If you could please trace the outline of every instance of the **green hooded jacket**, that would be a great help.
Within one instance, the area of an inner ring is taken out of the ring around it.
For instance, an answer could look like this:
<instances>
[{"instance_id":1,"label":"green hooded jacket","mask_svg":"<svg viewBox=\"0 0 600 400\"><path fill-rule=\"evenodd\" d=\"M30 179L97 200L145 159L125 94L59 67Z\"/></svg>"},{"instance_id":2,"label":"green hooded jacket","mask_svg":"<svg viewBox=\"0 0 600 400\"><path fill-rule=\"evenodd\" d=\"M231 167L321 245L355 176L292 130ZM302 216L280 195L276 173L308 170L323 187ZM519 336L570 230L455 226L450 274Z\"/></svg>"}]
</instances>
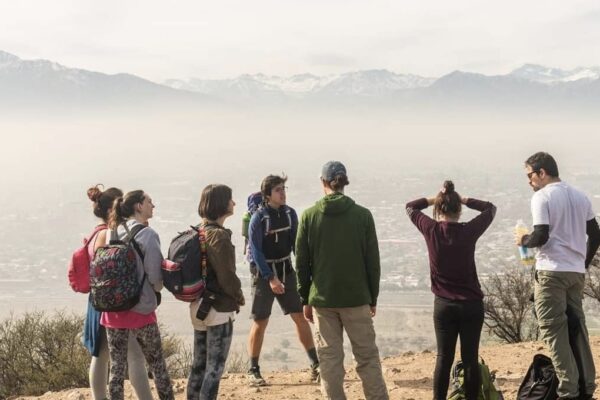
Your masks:
<instances>
[{"instance_id":1,"label":"green hooded jacket","mask_svg":"<svg viewBox=\"0 0 600 400\"><path fill-rule=\"evenodd\" d=\"M299 223L296 245L296 265L298 280L298 290L303 303L318 307L340 308L367 305L376 306L379 291L380 271L379 249L373 216L369 210L357 204L350 198L338 192L324 197L303 213Z\"/></svg>"}]
</instances>

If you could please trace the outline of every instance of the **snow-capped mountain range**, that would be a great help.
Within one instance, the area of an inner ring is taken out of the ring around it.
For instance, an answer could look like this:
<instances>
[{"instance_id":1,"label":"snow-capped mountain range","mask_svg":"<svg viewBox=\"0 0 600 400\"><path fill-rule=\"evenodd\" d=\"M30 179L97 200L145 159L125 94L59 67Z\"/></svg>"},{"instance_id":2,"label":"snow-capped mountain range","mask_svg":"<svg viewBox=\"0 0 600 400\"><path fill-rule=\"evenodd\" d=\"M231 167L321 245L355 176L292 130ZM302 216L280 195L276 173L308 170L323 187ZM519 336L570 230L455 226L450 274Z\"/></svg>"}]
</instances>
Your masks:
<instances>
[{"instance_id":1,"label":"snow-capped mountain range","mask_svg":"<svg viewBox=\"0 0 600 400\"><path fill-rule=\"evenodd\" d=\"M500 77L510 80L534 82L549 85L578 81L579 80L592 81L600 78L600 67L593 67L587 68L581 67L566 71L559 69L530 64L526 64L506 75L495 76L467 73L456 71L440 78L423 77L411 74L399 74L386 70L366 70L333 75L318 76L311 74L294 75L290 77L270 76L262 74L251 75L245 74L233 79L211 80L194 78L186 80L172 79L165 81L164 85L177 89L182 89L207 94L216 95L220 93L235 94L251 97L260 93L280 93L288 95L312 95L316 94L339 95L353 95L373 97L392 94L399 91L410 89L417 89L429 87L440 80L460 74L466 74L467 80L483 81Z\"/></svg>"},{"instance_id":2,"label":"snow-capped mountain range","mask_svg":"<svg viewBox=\"0 0 600 400\"><path fill-rule=\"evenodd\" d=\"M233 79L217 80L192 79L186 80L168 80L163 83L173 88L187 90L207 94L228 93L235 92L241 95L252 96L259 92L266 93L280 93L293 96L299 96L309 94L376 96L386 95L401 90L426 87L432 84L436 79L407 74L399 74L386 70L364 70L336 75L319 76L311 74L294 75L290 77L270 76L262 74L250 75L246 74Z\"/></svg>"},{"instance_id":3,"label":"snow-capped mountain range","mask_svg":"<svg viewBox=\"0 0 600 400\"><path fill-rule=\"evenodd\" d=\"M507 74L491 76L469 72L455 71L438 78L396 73L385 69L357 71L320 76L307 73L287 77L258 74L252 75L246 74L235 78L217 80L193 78L187 79L169 79L159 84L130 74L116 74L112 75L64 66L47 60L23 60L9 53L0 51L0 103L5 104L44 104L48 102L65 102L75 104L105 104L113 102L127 104L146 101L162 103L166 100L173 102L225 102L229 100L258 103L265 101L271 104L282 101L306 102L336 99L347 101L377 101L394 105L401 103L412 104L455 104L460 103L497 105L501 103L513 106L517 103L572 104L584 102L595 105L600 104L600 67L580 67L569 70L526 64Z\"/></svg>"}]
</instances>

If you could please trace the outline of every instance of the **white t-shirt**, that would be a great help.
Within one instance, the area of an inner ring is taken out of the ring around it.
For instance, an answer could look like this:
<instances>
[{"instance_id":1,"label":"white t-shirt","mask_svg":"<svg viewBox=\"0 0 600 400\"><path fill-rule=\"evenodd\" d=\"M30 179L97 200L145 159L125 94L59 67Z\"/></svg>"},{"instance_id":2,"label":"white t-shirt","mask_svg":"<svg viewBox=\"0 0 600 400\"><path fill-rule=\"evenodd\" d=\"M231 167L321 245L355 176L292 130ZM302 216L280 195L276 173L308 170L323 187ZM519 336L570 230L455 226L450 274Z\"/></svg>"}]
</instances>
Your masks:
<instances>
[{"instance_id":1,"label":"white t-shirt","mask_svg":"<svg viewBox=\"0 0 600 400\"><path fill-rule=\"evenodd\" d=\"M194 329L200 331L206 331L208 326L214 326L223 324L228 323L230 319L233 321L235 320L235 312L219 312L214 309L214 307L211 307L209 312L204 320L200 320L196 318L196 314L202 299L200 299L190 303L190 316L192 324Z\"/></svg>"},{"instance_id":2,"label":"white t-shirt","mask_svg":"<svg viewBox=\"0 0 600 400\"><path fill-rule=\"evenodd\" d=\"M531 200L531 208L533 219L533 225L549 225L549 238L546 244L539 248L536 257L536 270L574 272L585 273L585 260L587 248L586 222L594 218L591 203L586 195L564 182L555 182L547 185L535 193Z\"/></svg>"}]
</instances>

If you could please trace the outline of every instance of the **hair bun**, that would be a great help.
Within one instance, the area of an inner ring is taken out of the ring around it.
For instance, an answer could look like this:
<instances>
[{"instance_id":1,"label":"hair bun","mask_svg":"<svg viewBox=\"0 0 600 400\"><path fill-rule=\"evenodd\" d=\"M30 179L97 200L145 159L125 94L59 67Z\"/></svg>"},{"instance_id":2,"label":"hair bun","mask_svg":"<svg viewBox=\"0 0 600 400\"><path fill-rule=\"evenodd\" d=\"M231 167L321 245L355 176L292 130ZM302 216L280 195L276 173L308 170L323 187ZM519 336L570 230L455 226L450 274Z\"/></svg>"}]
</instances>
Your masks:
<instances>
[{"instance_id":1,"label":"hair bun","mask_svg":"<svg viewBox=\"0 0 600 400\"><path fill-rule=\"evenodd\" d=\"M95 185L97 186L92 187L87 190L87 195L90 200L94 202L96 202L103 193L99 188L104 186L101 184Z\"/></svg>"},{"instance_id":2,"label":"hair bun","mask_svg":"<svg viewBox=\"0 0 600 400\"><path fill-rule=\"evenodd\" d=\"M449 180L448 180L443 183L443 187L442 192L445 194L450 194L454 192L455 188L453 182Z\"/></svg>"}]
</instances>

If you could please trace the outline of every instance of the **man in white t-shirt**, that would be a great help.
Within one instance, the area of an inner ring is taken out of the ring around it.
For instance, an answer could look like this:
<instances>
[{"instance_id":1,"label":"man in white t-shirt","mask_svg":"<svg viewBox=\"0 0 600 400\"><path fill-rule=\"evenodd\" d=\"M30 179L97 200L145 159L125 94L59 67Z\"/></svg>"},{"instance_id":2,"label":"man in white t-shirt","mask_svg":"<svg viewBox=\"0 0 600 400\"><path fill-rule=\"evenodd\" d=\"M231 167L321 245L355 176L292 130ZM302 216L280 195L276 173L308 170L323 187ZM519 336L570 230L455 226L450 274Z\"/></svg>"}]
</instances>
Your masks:
<instances>
[{"instance_id":1,"label":"man in white t-shirt","mask_svg":"<svg viewBox=\"0 0 600 400\"><path fill-rule=\"evenodd\" d=\"M539 152L526 159L525 166L529 184L535 192L531 200L531 208L534 230L531 234L517 237L517 244L538 249L536 257L535 309L542 338L548 346L559 382L557 392L560 399L591 399L595 388L595 371L582 304L586 269L589 265L600 244L600 229L593 213L590 200L580 191L560 180L556 161L549 153Z\"/></svg>"}]
</instances>

